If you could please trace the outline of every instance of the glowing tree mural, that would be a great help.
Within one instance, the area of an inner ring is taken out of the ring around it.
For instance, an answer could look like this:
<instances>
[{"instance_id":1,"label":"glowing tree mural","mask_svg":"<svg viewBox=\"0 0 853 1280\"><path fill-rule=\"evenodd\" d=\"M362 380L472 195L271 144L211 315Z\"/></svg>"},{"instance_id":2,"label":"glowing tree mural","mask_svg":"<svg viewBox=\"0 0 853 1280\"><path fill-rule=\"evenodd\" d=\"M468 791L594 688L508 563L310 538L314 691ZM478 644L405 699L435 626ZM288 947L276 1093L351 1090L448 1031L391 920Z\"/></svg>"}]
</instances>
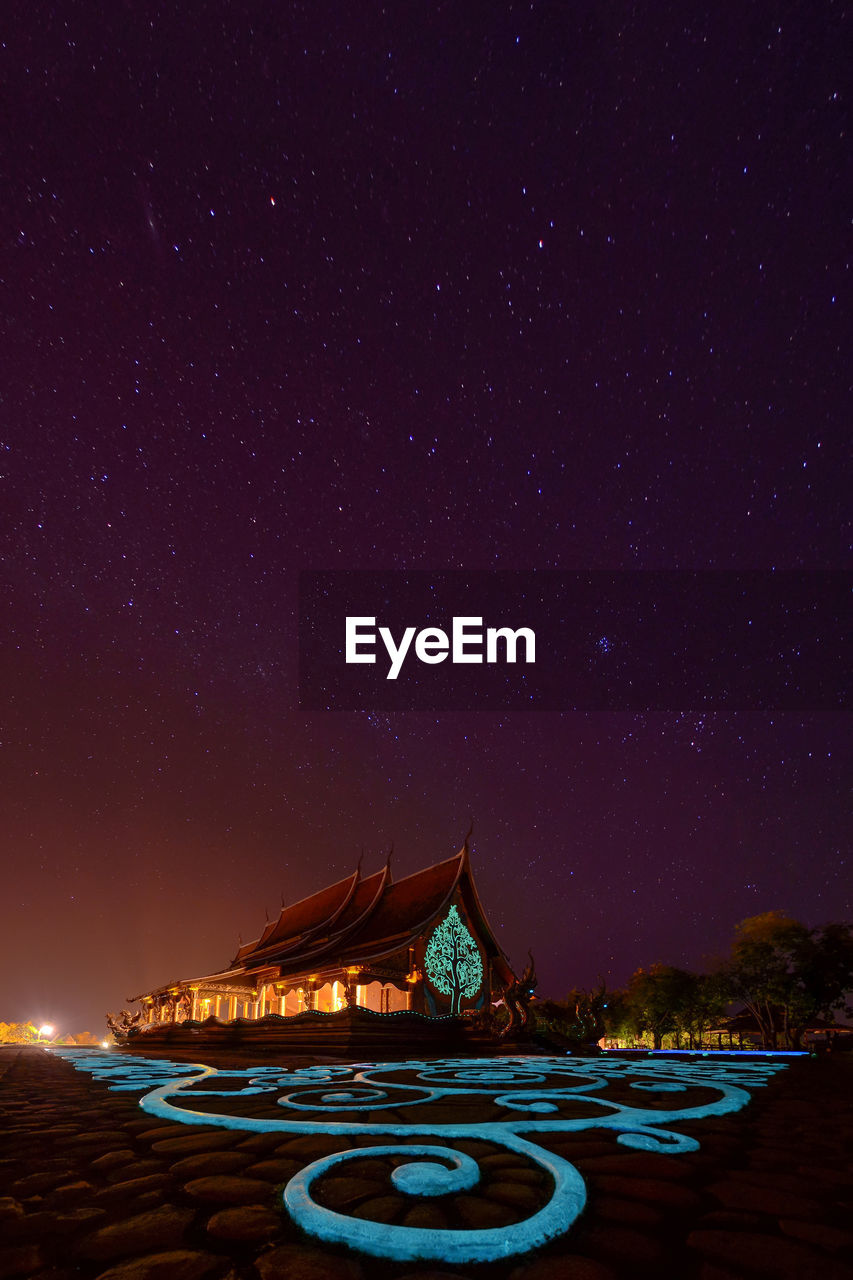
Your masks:
<instances>
[{"instance_id":1,"label":"glowing tree mural","mask_svg":"<svg viewBox=\"0 0 853 1280\"><path fill-rule=\"evenodd\" d=\"M483 980L483 968L481 956L475 940L460 917L456 906L452 905L447 915L431 935L425 954L425 966L428 979L436 990L451 997L451 1015L458 1014L462 997L471 998L479 991Z\"/></svg>"}]
</instances>

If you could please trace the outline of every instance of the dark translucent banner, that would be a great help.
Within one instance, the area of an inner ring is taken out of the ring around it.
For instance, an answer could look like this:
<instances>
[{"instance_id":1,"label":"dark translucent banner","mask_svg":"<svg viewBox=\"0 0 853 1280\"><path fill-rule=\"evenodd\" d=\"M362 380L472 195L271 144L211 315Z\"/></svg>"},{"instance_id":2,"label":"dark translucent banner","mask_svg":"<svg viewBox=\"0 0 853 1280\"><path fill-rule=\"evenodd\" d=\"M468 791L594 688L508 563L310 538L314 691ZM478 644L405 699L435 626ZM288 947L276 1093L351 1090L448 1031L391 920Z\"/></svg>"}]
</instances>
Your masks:
<instances>
[{"instance_id":1,"label":"dark translucent banner","mask_svg":"<svg viewBox=\"0 0 853 1280\"><path fill-rule=\"evenodd\" d=\"M542 572L303 572L300 576L300 702L307 710L435 711L568 710L594 711L743 710L815 711L847 709L849 701L849 625L852 575L833 572Z\"/></svg>"}]
</instances>

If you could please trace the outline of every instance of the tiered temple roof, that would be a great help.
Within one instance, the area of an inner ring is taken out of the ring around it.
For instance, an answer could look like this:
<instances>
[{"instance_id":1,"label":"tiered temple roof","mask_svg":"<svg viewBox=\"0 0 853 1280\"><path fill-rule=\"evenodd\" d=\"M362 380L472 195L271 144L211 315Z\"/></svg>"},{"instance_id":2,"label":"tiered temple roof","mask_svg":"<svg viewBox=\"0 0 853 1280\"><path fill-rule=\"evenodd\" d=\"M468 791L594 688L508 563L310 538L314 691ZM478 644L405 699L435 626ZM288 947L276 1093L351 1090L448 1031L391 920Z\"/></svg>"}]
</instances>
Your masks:
<instances>
[{"instance_id":1,"label":"tiered temple roof","mask_svg":"<svg viewBox=\"0 0 853 1280\"><path fill-rule=\"evenodd\" d=\"M315 969L374 961L411 945L435 917L443 911L458 887L476 920L478 932L492 957L510 978L511 970L486 920L471 874L467 842L456 856L393 882L389 861L382 870L362 879L360 868L346 878L282 910L278 918L267 925L258 939L240 947L231 965L247 969L277 964L288 970Z\"/></svg>"},{"instance_id":2,"label":"tiered temple roof","mask_svg":"<svg viewBox=\"0 0 853 1280\"><path fill-rule=\"evenodd\" d=\"M360 866L350 875L293 904L284 906L276 919L268 922L258 938L239 947L228 969L194 981L212 988L248 987L256 978L277 969L281 975L316 974L352 968L367 969L414 946L432 923L444 914L453 898L463 903L472 927L479 938L499 985L513 981L513 972L486 919L471 873L467 840L457 855L394 882L389 859L381 870L363 877ZM176 990L173 984L148 993L149 997Z\"/></svg>"}]
</instances>

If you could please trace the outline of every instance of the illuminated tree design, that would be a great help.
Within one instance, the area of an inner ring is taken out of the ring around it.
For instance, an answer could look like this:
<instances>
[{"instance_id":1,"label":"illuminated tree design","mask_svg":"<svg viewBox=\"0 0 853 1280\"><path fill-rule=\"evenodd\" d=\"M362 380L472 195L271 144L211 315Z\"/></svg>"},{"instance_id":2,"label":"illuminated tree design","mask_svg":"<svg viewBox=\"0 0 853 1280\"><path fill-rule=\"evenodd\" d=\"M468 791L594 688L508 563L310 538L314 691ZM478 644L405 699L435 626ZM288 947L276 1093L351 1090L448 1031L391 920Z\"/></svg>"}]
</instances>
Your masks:
<instances>
[{"instance_id":1,"label":"illuminated tree design","mask_svg":"<svg viewBox=\"0 0 853 1280\"><path fill-rule=\"evenodd\" d=\"M451 997L451 1015L458 1014L461 998L471 998L479 991L483 980L483 966L479 950L473 937L460 917L456 906L452 905L446 917L436 928L430 938L425 955L425 967L429 981L436 990Z\"/></svg>"}]
</instances>

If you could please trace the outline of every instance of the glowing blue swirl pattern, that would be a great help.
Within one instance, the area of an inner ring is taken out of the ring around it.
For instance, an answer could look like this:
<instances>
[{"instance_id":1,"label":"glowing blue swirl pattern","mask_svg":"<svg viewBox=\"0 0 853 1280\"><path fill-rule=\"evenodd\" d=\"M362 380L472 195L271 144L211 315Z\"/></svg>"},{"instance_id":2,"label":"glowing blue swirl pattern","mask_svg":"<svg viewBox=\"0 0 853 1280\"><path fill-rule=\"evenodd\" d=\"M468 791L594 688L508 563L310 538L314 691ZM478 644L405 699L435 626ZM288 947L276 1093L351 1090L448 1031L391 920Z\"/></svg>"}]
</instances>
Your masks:
<instances>
[{"instance_id":1,"label":"glowing blue swirl pattern","mask_svg":"<svg viewBox=\"0 0 853 1280\"><path fill-rule=\"evenodd\" d=\"M449 1263L485 1262L530 1251L568 1230L585 1206L585 1182L573 1164L539 1145L537 1139L595 1129L613 1131L621 1145L636 1149L674 1153L697 1150L696 1138L664 1127L737 1111L749 1101L751 1089L764 1084L784 1063L735 1057L687 1059L547 1058L446 1059L314 1066L288 1070L273 1066L218 1070L208 1066L115 1055L97 1050L57 1050L61 1054L114 1089L139 1091L141 1109L156 1117L190 1125L211 1125L249 1132L377 1138L376 1144L341 1151L310 1162L284 1188L283 1202L292 1219L310 1235L375 1256L404 1260L443 1260ZM525 1220L489 1229L438 1229L381 1223L335 1211L319 1202L314 1192L327 1174L345 1174L348 1161L395 1160L390 1190L415 1198L453 1196L478 1187L481 1171L476 1160L450 1144L472 1138L523 1158L541 1171L548 1195L546 1204ZM257 1096L268 1112L271 1093L282 1112L281 1119L240 1113L256 1105L245 1101ZM448 1121L447 1104L454 1104L461 1118ZM237 1109L217 1099L240 1100ZM211 1110L196 1109L201 1098Z\"/></svg>"}]
</instances>

